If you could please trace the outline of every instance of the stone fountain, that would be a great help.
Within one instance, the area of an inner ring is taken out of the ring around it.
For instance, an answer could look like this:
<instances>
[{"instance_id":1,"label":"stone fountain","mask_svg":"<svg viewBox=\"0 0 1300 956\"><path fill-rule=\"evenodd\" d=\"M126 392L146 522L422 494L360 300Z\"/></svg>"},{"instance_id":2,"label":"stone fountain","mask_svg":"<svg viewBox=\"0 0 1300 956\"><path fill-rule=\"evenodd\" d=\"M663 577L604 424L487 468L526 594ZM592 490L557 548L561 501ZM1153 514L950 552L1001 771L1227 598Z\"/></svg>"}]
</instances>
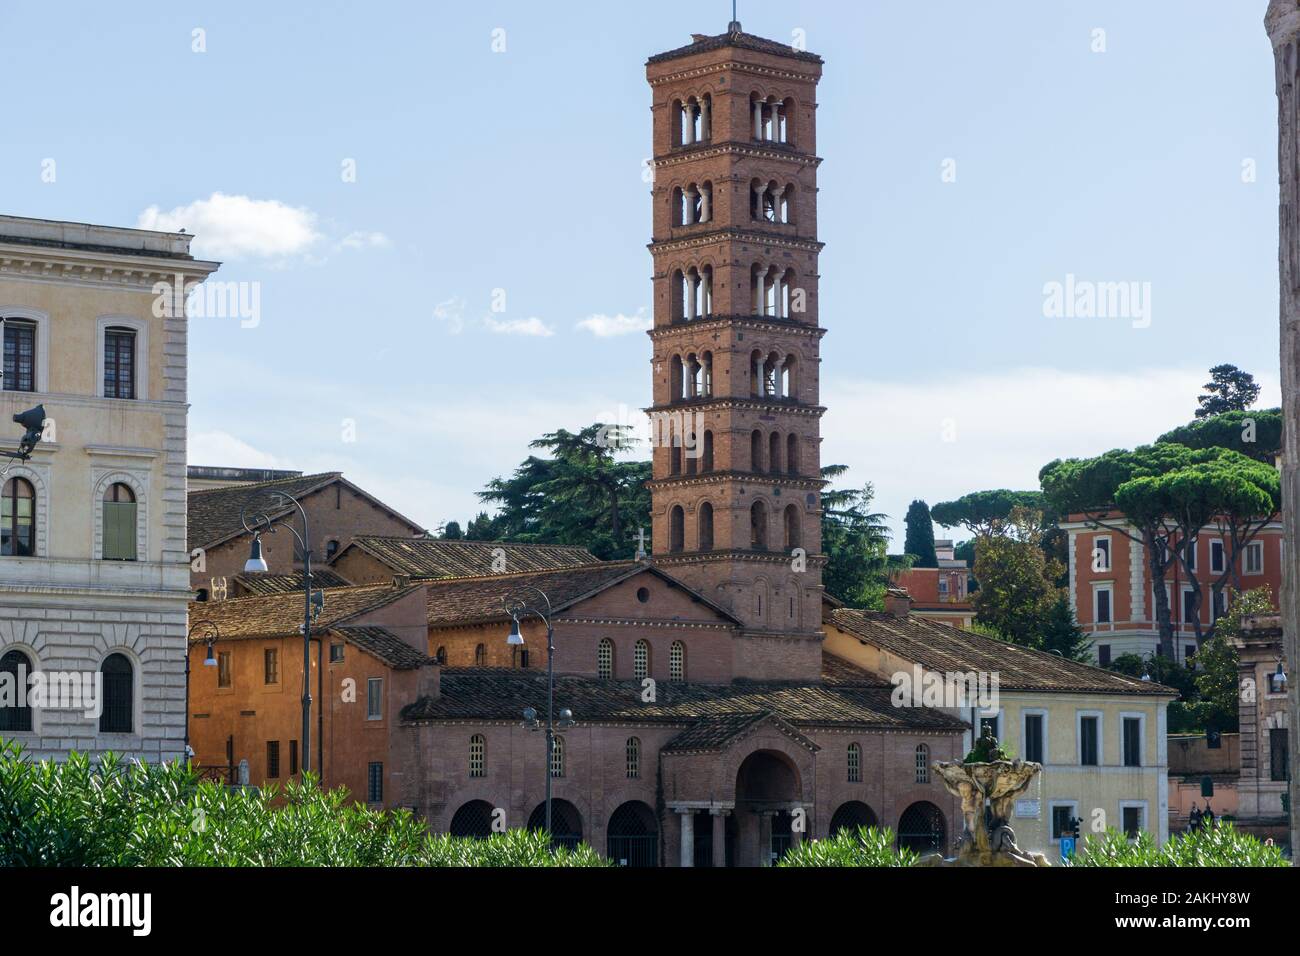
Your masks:
<instances>
[{"instance_id":1,"label":"stone fountain","mask_svg":"<svg viewBox=\"0 0 1300 956\"><path fill-rule=\"evenodd\" d=\"M939 853L922 858L921 865L1018 867L1051 866L1044 854L1023 851L1016 845L1014 832L1010 825L1015 798L1027 790L1041 769L1041 764L1007 759L973 759L999 755L1002 751L987 727L965 763L941 762L933 765L949 792L960 799L964 823L963 831L955 858L945 860Z\"/></svg>"}]
</instances>

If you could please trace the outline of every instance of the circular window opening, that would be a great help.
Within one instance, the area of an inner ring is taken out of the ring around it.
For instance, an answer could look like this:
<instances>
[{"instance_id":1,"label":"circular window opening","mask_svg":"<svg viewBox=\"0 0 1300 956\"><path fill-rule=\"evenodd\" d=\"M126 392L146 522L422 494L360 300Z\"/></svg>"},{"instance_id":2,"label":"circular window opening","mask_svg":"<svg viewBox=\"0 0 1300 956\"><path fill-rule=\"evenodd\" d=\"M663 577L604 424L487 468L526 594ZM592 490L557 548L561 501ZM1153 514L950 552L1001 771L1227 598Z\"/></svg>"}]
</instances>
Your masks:
<instances>
[{"instance_id":1,"label":"circular window opening","mask_svg":"<svg viewBox=\"0 0 1300 956\"><path fill-rule=\"evenodd\" d=\"M640 587L637 591L636 595L639 602L642 603L647 603L650 597L650 593L648 589L644 587Z\"/></svg>"}]
</instances>

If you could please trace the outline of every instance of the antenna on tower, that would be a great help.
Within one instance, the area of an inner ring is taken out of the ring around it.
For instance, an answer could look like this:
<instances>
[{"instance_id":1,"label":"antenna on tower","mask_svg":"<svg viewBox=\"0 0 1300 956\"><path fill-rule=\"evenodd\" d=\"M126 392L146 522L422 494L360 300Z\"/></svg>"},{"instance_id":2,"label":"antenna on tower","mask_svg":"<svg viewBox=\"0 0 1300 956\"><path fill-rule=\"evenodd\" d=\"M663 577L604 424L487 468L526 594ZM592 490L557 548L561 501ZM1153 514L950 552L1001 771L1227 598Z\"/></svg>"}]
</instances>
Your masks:
<instances>
[{"instance_id":1,"label":"antenna on tower","mask_svg":"<svg viewBox=\"0 0 1300 956\"><path fill-rule=\"evenodd\" d=\"M728 33L738 33L742 32L741 24L738 19L737 10L737 0L732 0L732 17L728 29Z\"/></svg>"}]
</instances>

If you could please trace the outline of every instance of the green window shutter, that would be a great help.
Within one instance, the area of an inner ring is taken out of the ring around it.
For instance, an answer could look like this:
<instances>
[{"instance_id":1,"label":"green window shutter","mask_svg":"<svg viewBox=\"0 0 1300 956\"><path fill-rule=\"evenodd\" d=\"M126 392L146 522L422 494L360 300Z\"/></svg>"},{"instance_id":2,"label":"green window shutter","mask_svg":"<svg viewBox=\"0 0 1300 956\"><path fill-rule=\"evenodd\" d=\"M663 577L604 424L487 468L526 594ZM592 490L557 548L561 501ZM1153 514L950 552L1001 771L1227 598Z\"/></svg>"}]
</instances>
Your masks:
<instances>
[{"instance_id":1,"label":"green window shutter","mask_svg":"<svg viewBox=\"0 0 1300 956\"><path fill-rule=\"evenodd\" d=\"M137 505L133 502L103 502L103 557L107 560L136 560L136 515Z\"/></svg>"}]
</instances>

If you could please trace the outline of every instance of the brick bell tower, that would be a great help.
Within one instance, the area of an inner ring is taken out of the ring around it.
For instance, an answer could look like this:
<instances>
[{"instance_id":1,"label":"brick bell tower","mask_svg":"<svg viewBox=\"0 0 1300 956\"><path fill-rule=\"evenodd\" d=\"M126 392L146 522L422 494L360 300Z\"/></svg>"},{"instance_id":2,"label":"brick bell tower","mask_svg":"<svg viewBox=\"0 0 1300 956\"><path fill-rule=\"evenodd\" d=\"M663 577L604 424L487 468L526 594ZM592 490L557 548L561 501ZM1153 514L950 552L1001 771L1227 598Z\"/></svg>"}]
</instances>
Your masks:
<instances>
[{"instance_id":1,"label":"brick bell tower","mask_svg":"<svg viewBox=\"0 0 1300 956\"><path fill-rule=\"evenodd\" d=\"M729 609L745 624L734 657L734 676L758 679L818 680L821 662L820 418L818 293L816 203L815 95L823 60L814 54L748 34L734 21L724 35L695 35L690 45L649 58L646 74L653 93L653 278L654 290L652 431L655 435L652 482L653 562Z\"/></svg>"}]
</instances>

